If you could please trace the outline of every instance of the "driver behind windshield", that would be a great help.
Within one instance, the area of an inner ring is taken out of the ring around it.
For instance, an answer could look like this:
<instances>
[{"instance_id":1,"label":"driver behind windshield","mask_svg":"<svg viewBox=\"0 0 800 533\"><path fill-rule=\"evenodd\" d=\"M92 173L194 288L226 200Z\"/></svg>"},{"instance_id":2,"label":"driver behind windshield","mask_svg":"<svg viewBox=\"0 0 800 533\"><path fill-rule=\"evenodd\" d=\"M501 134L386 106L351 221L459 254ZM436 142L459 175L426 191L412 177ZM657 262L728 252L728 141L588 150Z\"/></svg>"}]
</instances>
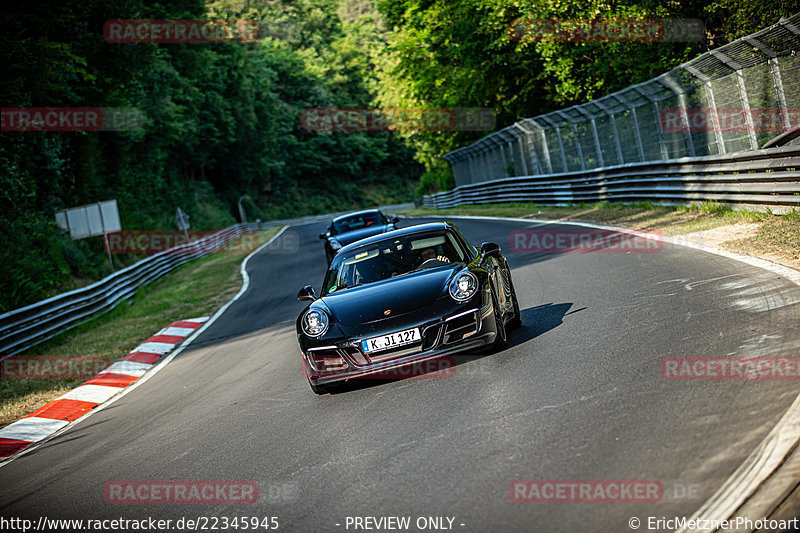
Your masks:
<instances>
[{"instance_id":1,"label":"driver behind windshield","mask_svg":"<svg viewBox=\"0 0 800 533\"><path fill-rule=\"evenodd\" d=\"M345 290L353 287L400 276L420 270L456 263L464 263L464 256L449 234L432 234L414 235L407 237L402 237L389 241L375 243L374 247L357 249L337 256L331 265L324 282L325 294Z\"/></svg>"},{"instance_id":2,"label":"driver behind windshield","mask_svg":"<svg viewBox=\"0 0 800 533\"><path fill-rule=\"evenodd\" d=\"M432 247L426 249L421 252L421 261L420 265L430 260L437 260L441 262L449 263L450 259L446 256L441 254L437 256L435 249Z\"/></svg>"}]
</instances>

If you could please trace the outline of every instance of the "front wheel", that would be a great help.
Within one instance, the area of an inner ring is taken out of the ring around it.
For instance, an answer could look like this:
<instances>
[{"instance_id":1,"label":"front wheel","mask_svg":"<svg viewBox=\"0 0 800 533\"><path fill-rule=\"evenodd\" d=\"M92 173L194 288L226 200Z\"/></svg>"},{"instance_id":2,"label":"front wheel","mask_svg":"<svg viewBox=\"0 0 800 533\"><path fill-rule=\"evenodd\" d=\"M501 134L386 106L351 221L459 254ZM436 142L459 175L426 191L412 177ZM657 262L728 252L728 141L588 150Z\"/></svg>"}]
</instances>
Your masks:
<instances>
[{"instance_id":1,"label":"front wheel","mask_svg":"<svg viewBox=\"0 0 800 533\"><path fill-rule=\"evenodd\" d=\"M502 316L499 311L499 307L493 293L492 295L496 328L496 337L493 346L494 350L498 351L506 348L508 343L506 327L503 321Z\"/></svg>"},{"instance_id":2,"label":"front wheel","mask_svg":"<svg viewBox=\"0 0 800 533\"><path fill-rule=\"evenodd\" d=\"M516 329L522 325L521 315L516 294L512 287L512 294L513 308L514 316L509 323L509 329Z\"/></svg>"}]
</instances>

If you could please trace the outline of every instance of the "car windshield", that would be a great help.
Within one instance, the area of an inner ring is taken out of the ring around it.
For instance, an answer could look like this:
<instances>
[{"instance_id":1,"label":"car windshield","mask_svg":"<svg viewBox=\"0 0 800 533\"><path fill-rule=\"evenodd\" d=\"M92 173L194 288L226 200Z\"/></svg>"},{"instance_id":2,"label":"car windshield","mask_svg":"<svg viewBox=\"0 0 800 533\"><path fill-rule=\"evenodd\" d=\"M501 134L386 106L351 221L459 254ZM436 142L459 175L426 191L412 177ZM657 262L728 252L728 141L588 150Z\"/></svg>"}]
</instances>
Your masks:
<instances>
[{"instance_id":1,"label":"car windshield","mask_svg":"<svg viewBox=\"0 0 800 533\"><path fill-rule=\"evenodd\" d=\"M382 225L382 222L380 214L376 212L371 212L351 216L334 221L333 226L334 234L339 234L374 226Z\"/></svg>"},{"instance_id":2,"label":"car windshield","mask_svg":"<svg viewBox=\"0 0 800 533\"><path fill-rule=\"evenodd\" d=\"M465 253L451 232L445 231L438 231L407 235L385 240L338 255L331 265L325 279L323 293L328 294L357 286L407 274L415 271L457 264L465 265L466 261Z\"/></svg>"}]
</instances>

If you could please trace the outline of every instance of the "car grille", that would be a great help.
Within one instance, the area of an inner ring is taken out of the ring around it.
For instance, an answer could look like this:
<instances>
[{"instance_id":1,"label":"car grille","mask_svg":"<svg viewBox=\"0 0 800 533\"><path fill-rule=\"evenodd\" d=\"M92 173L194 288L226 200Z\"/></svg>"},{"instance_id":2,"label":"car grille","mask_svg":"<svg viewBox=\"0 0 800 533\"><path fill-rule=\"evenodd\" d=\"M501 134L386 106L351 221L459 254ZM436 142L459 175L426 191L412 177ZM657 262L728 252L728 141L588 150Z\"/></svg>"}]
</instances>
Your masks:
<instances>
[{"instance_id":1,"label":"car grille","mask_svg":"<svg viewBox=\"0 0 800 533\"><path fill-rule=\"evenodd\" d=\"M451 317L441 322L421 326L422 332L422 342L411 345L406 345L373 354L365 354L362 350L360 344L341 347L337 349L333 347L308 350L315 368L321 371L347 370L348 360L358 366L363 366L378 363L437 348L439 346L451 344L467 338L478 333L479 313L476 308L462 314Z\"/></svg>"},{"instance_id":2,"label":"car grille","mask_svg":"<svg viewBox=\"0 0 800 533\"><path fill-rule=\"evenodd\" d=\"M342 349L349 358L354 361L357 365L362 366L369 364L369 360L365 357L361 350L356 346L350 346Z\"/></svg>"},{"instance_id":3,"label":"car grille","mask_svg":"<svg viewBox=\"0 0 800 533\"><path fill-rule=\"evenodd\" d=\"M445 331L443 341L444 345L449 344L468 338L478 332L478 311L476 310L465 314L448 319L445 323Z\"/></svg>"},{"instance_id":4,"label":"car grille","mask_svg":"<svg viewBox=\"0 0 800 533\"><path fill-rule=\"evenodd\" d=\"M431 349L435 347L439 339L442 328L442 324L438 323L428 327L423 330L422 339L423 337L423 350L427 350Z\"/></svg>"},{"instance_id":5,"label":"car grille","mask_svg":"<svg viewBox=\"0 0 800 533\"><path fill-rule=\"evenodd\" d=\"M320 349L308 349L308 356L314 368L319 372L327 372L344 370L348 368L348 364L338 349L332 348L322 348Z\"/></svg>"}]
</instances>

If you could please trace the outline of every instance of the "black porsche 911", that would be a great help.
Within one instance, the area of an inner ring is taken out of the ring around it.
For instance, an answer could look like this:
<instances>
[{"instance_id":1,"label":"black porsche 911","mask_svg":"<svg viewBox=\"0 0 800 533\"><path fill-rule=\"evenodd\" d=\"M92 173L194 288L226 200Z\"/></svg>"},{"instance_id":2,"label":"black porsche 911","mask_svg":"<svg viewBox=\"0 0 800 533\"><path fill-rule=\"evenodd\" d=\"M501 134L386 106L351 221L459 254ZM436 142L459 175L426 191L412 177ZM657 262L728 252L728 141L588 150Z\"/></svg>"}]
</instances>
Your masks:
<instances>
[{"instance_id":1,"label":"black porsche 911","mask_svg":"<svg viewBox=\"0 0 800 533\"><path fill-rule=\"evenodd\" d=\"M378 210L372 209L343 215L333 219L327 231L318 236L325 241L325 251L328 264L330 264L333 257L342 247L362 239L396 229L396 224L399 220L397 216L388 217Z\"/></svg>"},{"instance_id":2,"label":"black porsche 911","mask_svg":"<svg viewBox=\"0 0 800 533\"><path fill-rule=\"evenodd\" d=\"M326 274L320 296L309 284L299 291L297 299L312 301L298 317L296 325L304 372L314 393L323 394L335 383L378 375L387 371L431 360L449 354L487 347L503 348L507 342L506 331L522 323L508 263L496 243L485 242L479 250L467 242L452 223L429 223L396 230L362 240L342 248L334 258Z\"/></svg>"}]
</instances>

